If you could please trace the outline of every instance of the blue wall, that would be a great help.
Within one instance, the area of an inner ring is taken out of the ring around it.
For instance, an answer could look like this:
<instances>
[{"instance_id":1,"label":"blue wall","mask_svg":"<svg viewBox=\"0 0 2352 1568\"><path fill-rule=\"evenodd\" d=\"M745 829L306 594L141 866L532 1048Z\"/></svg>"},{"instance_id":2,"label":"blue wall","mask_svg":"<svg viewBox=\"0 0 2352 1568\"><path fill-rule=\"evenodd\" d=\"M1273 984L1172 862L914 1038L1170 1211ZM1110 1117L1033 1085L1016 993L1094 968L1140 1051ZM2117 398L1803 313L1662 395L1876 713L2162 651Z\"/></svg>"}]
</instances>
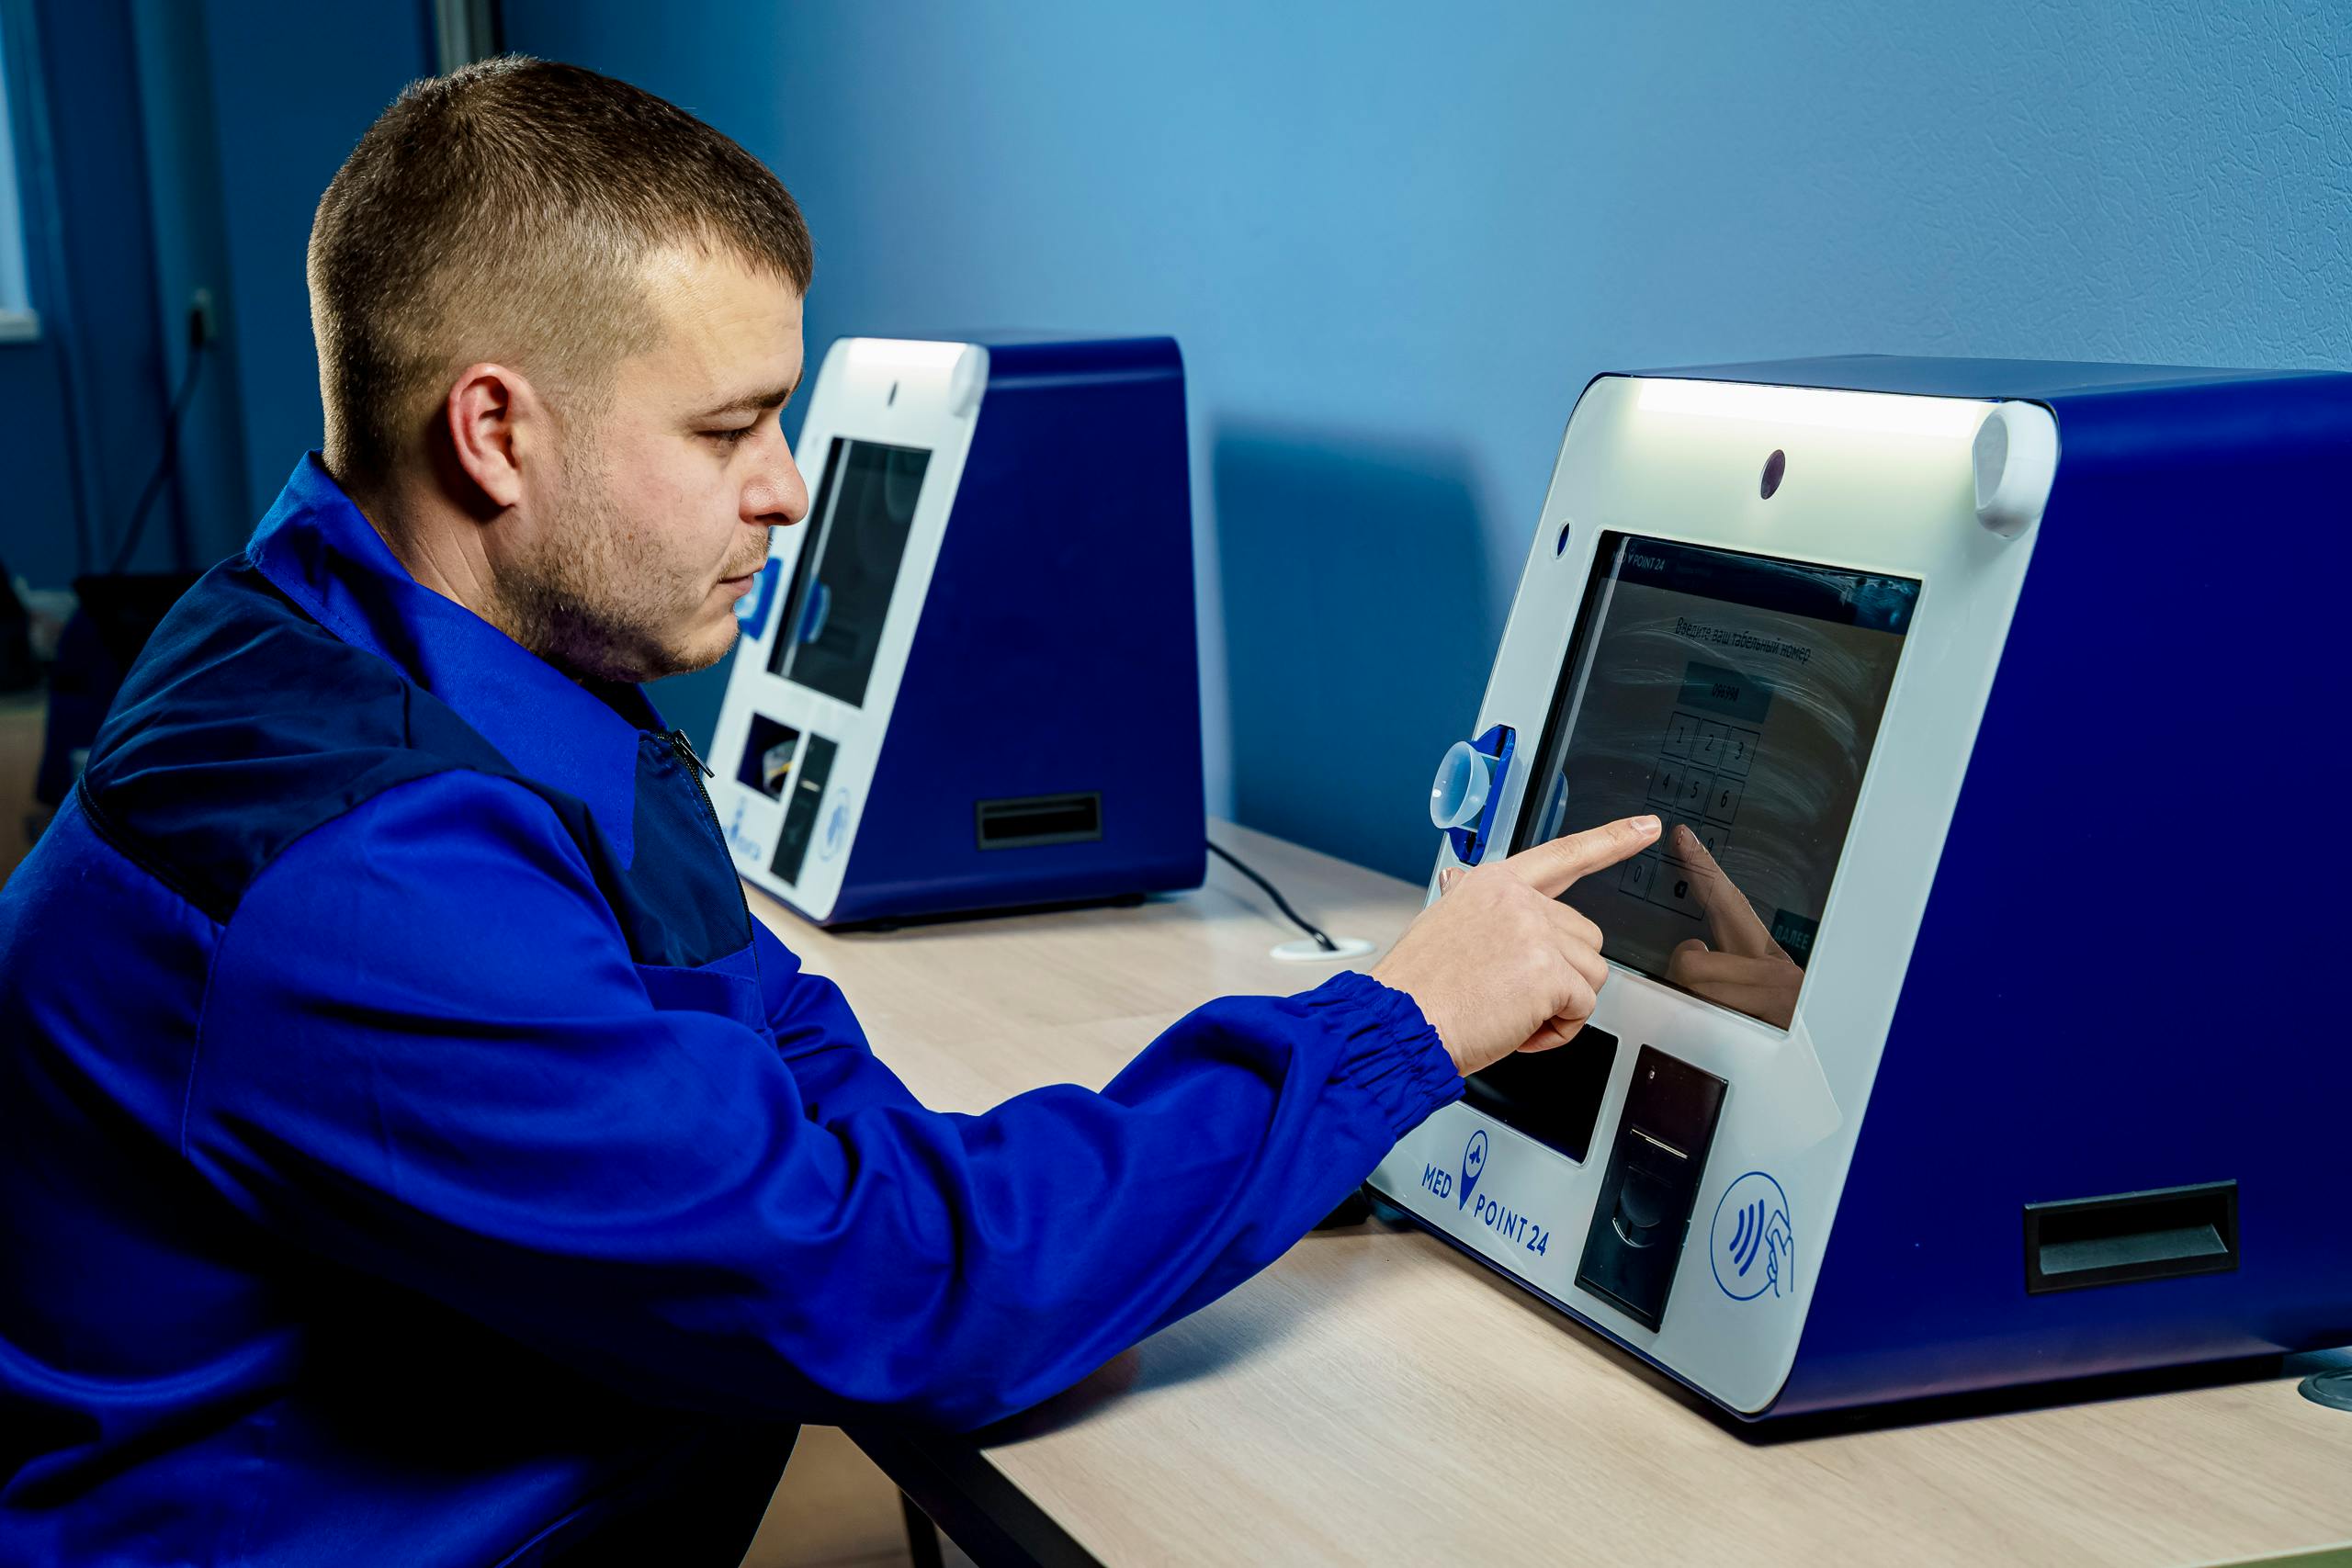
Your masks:
<instances>
[{"instance_id":1,"label":"blue wall","mask_svg":"<svg viewBox=\"0 0 2352 1568\"><path fill-rule=\"evenodd\" d=\"M2216 7L2197 0L1910 6L1835 0L1789 6L1330 6L801 5L784 11L594 0L506 0L509 45L617 73L695 109L771 162L805 203L820 244L810 343L875 327L982 322L1174 332L1189 362L1208 671L1211 793L1245 820L1418 878L1432 852L1421 804L1438 752L1470 724L1567 412L1585 380L1606 368L1849 350L2352 367L2352 8L2319 2Z\"/></svg>"},{"instance_id":2,"label":"blue wall","mask_svg":"<svg viewBox=\"0 0 2352 1568\"><path fill-rule=\"evenodd\" d=\"M319 197L360 136L404 85L433 69L429 6L421 0L328 6L303 0L207 0L203 55L214 106L225 208L222 240L236 296L232 342L242 378L244 481L257 509L268 505L304 451L321 445L323 429L305 277L306 243Z\"/></svg>"},{"instance_id":3,"label":"blue wall","mask_svg":"<svg viewBox=\"0 0 2352 1568\"><path fill-rule=\"evenodd\" d=\"M353 142L402 85L431 69L429 8L420 1L342 8L266 0L0 0L24 102L14 103L28 179L34 297L44 332L36 344L0 344L0 559L38 584L55 585L110 558L159 455L163 415L187 366L186 308L198 287L211 293L218 331L182 424L179 480L162 491L132 566L206 565L237 549L301 452L319 442L322 425L303 276L304 246L315 202ZM91 542L77 541L76 505L87 513Z\"/></svg>"},{"instance_id":4,"label":"blue wall","mask_svg":"<svg viewBox=\"0 0 2352 1568\"><path fill-rule=\"evenodd\" d=\"M1413 875L1428 860L1419 803L1435 754L1469 722L1566 414L1584 380L1605 367L1852 350L2352 367L2352 11L2310 0L2221 16L2190 0L1890 8L1850 1L1572 12L1554 6L1151 6L803 4L787 9L603 0L506 0L510 44L622 73L700 112L775 164L808 207L820 245L811 348L844 332L995 325L1174 332L1190 363L1211 801L1248 821ZM0 555L40 581L71 574L74 475L57 355L73 342L89 409L87 473L102 543L114 537L153 457L185 289L212 276L228 335L195 412L189 491L157 519L205 558L232 547L320 426L300 263L311 207L354 138L431 53L423 4L324 9L289 0L0 0L14 37L38 31L51 103L62 256L34 286L73 295L41 345L0 348ZM664 705L707 736L720 679L668 682Z\"/></svg>"},{"instance_id":5,"label":"blue wall","mask_svg":"<svg viewBox=\"0 0 2352 1568\"><path fill-rule=\"evenodd\" d=\"M170 384L177 390L187 367L187 311L199 288L210 296L214 330L183 419L176 459L180 480L171 496L183 509L189 564L203 568L243 547L254 519L254 497L246 482L235 288L226 243L226 211L217 132L219 117L207 57L204 6L187 0L133 0L131 12L153 220L157 315ZM141 564L166 565L172 557L152 537L141 546Z\"/></svg>"}]
</instances>

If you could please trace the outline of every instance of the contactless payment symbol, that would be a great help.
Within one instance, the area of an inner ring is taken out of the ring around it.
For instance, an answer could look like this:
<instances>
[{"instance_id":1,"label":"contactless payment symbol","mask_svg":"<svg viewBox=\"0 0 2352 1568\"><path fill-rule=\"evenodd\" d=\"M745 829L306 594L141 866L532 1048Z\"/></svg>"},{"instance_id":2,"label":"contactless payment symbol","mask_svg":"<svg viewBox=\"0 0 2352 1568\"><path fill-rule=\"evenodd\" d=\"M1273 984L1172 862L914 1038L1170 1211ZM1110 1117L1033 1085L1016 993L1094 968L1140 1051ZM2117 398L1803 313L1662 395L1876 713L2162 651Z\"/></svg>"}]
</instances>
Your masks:
<instances>
[{"instance_id":1,"label":"contactless payment symbol","mask_svg":"<svg viewBox=\"0 0 2352 1568\"><path fill-rule=\"evenodd\" d=\"M1712 1225L1710 1251L1715 1280L1726 1295L1736 1301L1751 1301L1768 1293L1776 1298L1793 1293L1793 1231L1786 1195L1775 1179L1761 1171L1749 1171L1731 1183L1719 1201Z\"/></svg>"},{"instance_id":2,"label":"contactless payment symbol","mask_svg":"<svg viewBox=\"0 0 2352 1568\"><path fill-rule=\"evenodd\" d=\"M1467 1208L1473 1190L1482 1171L1488 1154L1488 1137L1484 1128L1474 1132L1465 1147L1463 1157L1461 1190L1457 1207Z\"/></svg>"}]
</instances>

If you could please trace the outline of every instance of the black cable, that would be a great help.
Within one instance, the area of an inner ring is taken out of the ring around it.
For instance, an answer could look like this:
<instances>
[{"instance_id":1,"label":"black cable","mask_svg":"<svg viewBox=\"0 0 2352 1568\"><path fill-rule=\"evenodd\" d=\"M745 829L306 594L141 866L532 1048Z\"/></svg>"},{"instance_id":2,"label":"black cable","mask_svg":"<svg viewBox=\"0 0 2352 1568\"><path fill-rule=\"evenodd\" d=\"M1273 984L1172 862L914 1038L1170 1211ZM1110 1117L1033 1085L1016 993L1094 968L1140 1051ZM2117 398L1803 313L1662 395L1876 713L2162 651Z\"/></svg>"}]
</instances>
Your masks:
<instances>
[{"instance_id":1,"label":"black cable","mask_svg":"<svg viewBox=\"0 0 2352 1568\"><path fill-rule=\"evenodd\" d=\"M108 570L115 574L125 570L140 542L149 512L166 477L176 471L178 426L190 401L198 381L207 345L193 334L182 382L172 401L164 430L162 449L156 465L133 510L126 536L116 551Z\"/></svg>"},{"instance_id":2,"label":"black cable","mask_svg":"<svg viewBox=\"0 0 2352 1568\"><path fill-rule=\"evenodd\" d=\"M1272 900L1282 914L1306 932L1326 952L1337 951L1337 945L1325 932L1298 914L1277 889L1264 877L1210 840L1206 847L1262 889Z\"/></svg>"}]
</instances>

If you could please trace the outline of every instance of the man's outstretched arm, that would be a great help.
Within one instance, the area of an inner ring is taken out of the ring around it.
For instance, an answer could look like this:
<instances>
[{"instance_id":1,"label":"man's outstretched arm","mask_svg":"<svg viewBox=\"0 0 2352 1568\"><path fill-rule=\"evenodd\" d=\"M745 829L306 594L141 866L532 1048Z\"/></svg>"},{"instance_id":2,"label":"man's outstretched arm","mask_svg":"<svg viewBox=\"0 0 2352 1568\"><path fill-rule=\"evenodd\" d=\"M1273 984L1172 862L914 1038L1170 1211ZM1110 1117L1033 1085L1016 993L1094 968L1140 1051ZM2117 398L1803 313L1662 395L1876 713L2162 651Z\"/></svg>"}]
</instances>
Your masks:
<instances>
[{"instance_id":1,"label":"man's outstretched arm","mask_svg":"<svg viewBox=\"0 0 2352 1568\"><path fill-rule=\"evenodd\" d=\"M720 1010L659 1010L583 860L543 802L513 783L455 773L400 785L300 840L253 885L221 937L187 1096L182 1151L239 1208L298 1246L416 1290L646 1399L715 1410L811 1419L884 1411L965 1426L1030 1405L1280 1256L1475 1069L1511 1050L1556 1043L1578 1028L1605 974L1589 920L1552 897L1576 874L1645 843L1623 824L1475 871L1408 931L1373 978L1343 974L1305 997L1221 998L1172 1025L1099 1094L1068 1085L1035 1089L978 1116L929 1112L870 1076L815 1116L791 1055L769 1047L759 981L741 974L694 982Z\"/></svg>"},{"instance_id":2,"label":"man's outstretched arm","mask_svg":"<svg viewBox=\"0 0 2352 1568\"><path fill-rule=\"evenodd\" d=\"M788 1060L754 1028L718 1012L656 1010L583 862L543 802L511 783L454 773L399 786L299 841L255 882L222 936L181 1136L186 1156L236 1204L277 1233L340 1262L415 1289L645 1398L691 1406L802 1417L875 1408L967 1426L1005 1415L1066 1386L1161 1322L1227 1290L1283 1250L1364 1175L1403 1131L1460 1092L1455 1066L1408 997L1347 976L1302 999L1227 998L1171 1027L1103 1093L1048 1087L976 1116L936 1114L882 1092L819 1123Z\"/></svg>"}]
</instances>

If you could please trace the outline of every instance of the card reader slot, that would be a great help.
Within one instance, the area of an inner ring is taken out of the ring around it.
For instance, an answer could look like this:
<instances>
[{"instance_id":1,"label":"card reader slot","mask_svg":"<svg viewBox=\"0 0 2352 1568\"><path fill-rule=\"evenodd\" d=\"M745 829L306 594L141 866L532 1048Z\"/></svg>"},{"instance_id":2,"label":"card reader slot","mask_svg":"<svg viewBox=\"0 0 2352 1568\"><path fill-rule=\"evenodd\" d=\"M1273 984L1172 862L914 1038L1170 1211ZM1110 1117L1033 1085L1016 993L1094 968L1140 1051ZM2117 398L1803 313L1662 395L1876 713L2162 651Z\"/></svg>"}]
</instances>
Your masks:
<instances>
[{"instance_id":1,"label":"card reader slot","mask_svg":"<svg viewBox=\"0 0 2352 1568\"><path fill-rule=\"evenodd\" d=\"M750 717L743 753L738 771L738 781L746 788L756 790L772 799L781 800L790 779L792 762L801 732L755 711Z\"/></svg>"},{"instance_id":2,"label":"card reader slot","mask_svg":"<svg viewBox=\"0 0 2352 1568\"><path fill-rule=\"evenodd\" d=\"M808 739L797 772L788 789L789 796L771 870L782 881L797 883L816 829L818 816L837 750L834 740L812 733Z\"/></svg>"},{"instance_id":3,"label":"card reader slot","mask_svg":"<svg viewBox=\"0 0 2352 1568\"><path fill-rule=\"evenodd\" d=\"M2233 1180L2063 1201L2026 1204L2023 1211L2026 1285L2031 1294L2112 1284L2235 1270L2238 1266L2237 1186Z\"/></svg>"},{"instance_id":4,"label":"card reader slot","mask_svg":"<svg viewBox=\"0 0 2352 1568\"><path fill-rule=\"evenodd\" d=\"M1039 796L982 800L976 803L976 831L978 849L990 850L1099 840L1102 837L1101 798L1099 791Z\"/></svg>"}]
</instances>

